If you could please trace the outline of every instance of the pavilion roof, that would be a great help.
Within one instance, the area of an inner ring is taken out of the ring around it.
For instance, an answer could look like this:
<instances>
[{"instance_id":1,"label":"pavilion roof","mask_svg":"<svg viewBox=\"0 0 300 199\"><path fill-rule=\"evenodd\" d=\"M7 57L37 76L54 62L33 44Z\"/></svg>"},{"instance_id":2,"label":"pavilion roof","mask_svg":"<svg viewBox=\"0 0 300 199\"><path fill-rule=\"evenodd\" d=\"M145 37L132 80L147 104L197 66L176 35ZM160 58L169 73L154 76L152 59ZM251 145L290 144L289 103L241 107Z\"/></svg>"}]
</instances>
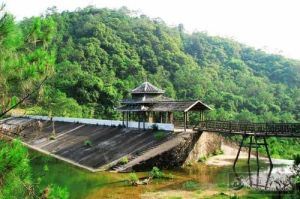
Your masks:
<instances>
[{"instance_id":1,"label":"pavilion roof","mask_svg":"<svg viewBox=\"0 0 300 199\"><path fill-rule=\"evenodd\" d=\"M164 90L160 89L149 82L145 82L143 83L139 86L131 91L132 94L142 94L146 93L155 94L163 94L164 92Z\"/></svg>"},{"instance_id":2,"label":"pavilion roof","mask_svg":"<svg viewBox=\"0 0 300 199\"><path fill-rule=\"evenodd\" d=\"M134 97L134 98L125 99L120 103L125 104L139 104L156 103L166 101L171 101L174 99L161 95L151 96L147 95L147 96Z\"/></svg>"},{"instance_id":3,"label":"pavilion roof","mask_svg":"<svg viewBox=\"0 0 300 199\"><path fill-rule=\"evenodd\" d=\"M142 104L126 104L118 108L119 111L128 112L128 111L137 112L141 112L145 111L147 112L151 111L156 112L178 112L197 111L210 110L211 108L210 107L199 100L193 100L189 101L164 101L153 104L144 105Z\"/></svg>"}]
</instances>

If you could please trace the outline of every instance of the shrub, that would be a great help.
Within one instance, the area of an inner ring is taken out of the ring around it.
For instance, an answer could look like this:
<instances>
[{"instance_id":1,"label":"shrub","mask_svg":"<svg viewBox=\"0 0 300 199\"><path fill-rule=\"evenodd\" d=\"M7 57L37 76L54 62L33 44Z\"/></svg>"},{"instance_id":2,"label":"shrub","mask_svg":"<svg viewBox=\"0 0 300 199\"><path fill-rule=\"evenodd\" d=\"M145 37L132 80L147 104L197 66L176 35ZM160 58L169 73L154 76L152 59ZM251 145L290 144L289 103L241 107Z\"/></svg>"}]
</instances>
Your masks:
<instances>
[{"instance_id":1,"label":"shrub","mask_svg":"<svg viewBox=\"0 0 300 199\"><path fill-rule=\"evenodd\" d=\"M69 194L66 188L62 188L56 185L51 185L50 188L49 194L48 198L51 199L67 199L69 198Z\"/></svg>"},{"instance_id":2,"label":"shrub","mask_svg":"<svg viewBox=\"0 0 300 199\"><path fill-rule=\"evenodd\" d=\"M55 135L51 135L49 139L51 140L55 140L56 139Z\"/></svg>"},{"instance_id":3,"label":"shrub","mask_svg":"<svg viewBox=\"0 0 300 199\"><path fill-rule=\"evenodd\" d=\"M213 155L220 155L224 154L224 151L220 149L216 149L218 150L214 151Z\"/></svg>"},{"instance_id":4,"label":"shrub","mask_svg":"<svg viewBox=\"0 0 300 199\"><path fill-rule=\"evenodd\" d=\"M187 161L185 165L189 167L192 166L192 162L188 161Z\"/></svg>"},{"instance_id":5,"label":"shrub","mask_svg":"<svg viewBox=\"0 0 300 199\"><path fill-rule=\"evenodd\" d=\"M120 124L119 123L118 128L125 128L125 125Z\"/></svg>"},{"instance_id":6,"label":"shrub","mask_svg":"<svg viewBox=\"0 0 300 199\"><path fill-rule=\"evenodd\" d=\"M239 195L238 197L235 193L234 195L230 196L230 199L239 199Z\"/></svg>"},{"instance_id":7,"label":"shrub","mask_svg":"<svg viewBox=\"0 0 300 199\"><path fill-rule=\"evenodd\" d=\"M200 188L199 183L194 181L188 181L186 182L182 185L183 189L190 190L195 190Z\"/></svg>"},{"instance_id":8,"label":"shrub","mask_svg":"<svg viewBox=\"0 0 300 199\"><path fill-rule=\"evenodd\" d=\"M84 146L89 147L93 146L92 145L92 142L89 140L85 140L84 145Z\"/></svg>"},{"instance_id":9,"label":"shrub","mask_svg":"<svg viewBox=\"0 0 300 199\"><path fill-rule=\"evenodd\" d=\"M137 185L137 184L139 180L138 175L137 177L136 173L132 172L129 174L129 183L132 185Z\"/></svg>"},{"instance_id":10,"label":"shrub","mask_svg":"<svg viewBox=\"0 0 300 199\"><path fill-rule=\"evenodd\" d=\"M153 131L158 131L159 129L158 130L158 125L157 124L153 124L152 127Z\"/></svg>"},{"instance_id":11,"label":"shrub","mask_svg":"<svg viewBox=\"0 0 300 199\"><path fill-rule=\"evenodd\" d=\"M121 158L118 163L122 165L127 164L129 161L127 156L125 156Z\"/></svg>"},{"instance_id":12,"label":"shrub","mask_svg":"<svg viewBox=\"0 0 300 199\"><path fill-rule=\"evenodd\" d=\"M162 131L158 131L154 133L154 138L159 141L160 140L161 140L166 137L166 133Z\"/></svg>"},{"instance_id":13,"label":"shrub","mask_svg":"<svg viewBox=\"0 0 300 199\"><path fill-rule=\"evenodd\" d=\"M198 162L205 162L207 160L207 156L204 155L204 156L199 157Z\"/></svg>"},{"instance_id":14,"label":"shrub","mask_svg":"<svg viewBox=\"0 0 300 199\"><path fill-rule=\"evenodd\" d=\"M159 179L164 178L169 178L157 167L153 167L151 171L150 172L150 177Z\"/></svg>"},{"instance_id":15,"label":"shrub","mask_svg":"<svg viewBox=\"0 0 300 199\"><path fill-rule=\"evenodd\" d=\"M294 162L294 166L295 164L296 166L300 164L300 154L295 154L297 155L293 155Z\"/></svg>"}]
</instances>

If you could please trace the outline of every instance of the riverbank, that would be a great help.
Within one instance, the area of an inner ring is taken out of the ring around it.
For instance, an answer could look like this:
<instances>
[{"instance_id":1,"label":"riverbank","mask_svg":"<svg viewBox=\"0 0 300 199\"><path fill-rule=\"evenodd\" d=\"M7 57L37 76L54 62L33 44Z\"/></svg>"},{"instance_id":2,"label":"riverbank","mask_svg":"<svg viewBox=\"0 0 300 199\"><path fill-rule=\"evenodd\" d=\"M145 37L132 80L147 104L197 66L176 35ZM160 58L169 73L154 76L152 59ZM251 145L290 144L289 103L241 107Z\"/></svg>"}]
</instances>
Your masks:
<instances>
[{"instance_id":1,"label":"riverbank","mask_svg":"<svg viewBox=\"0 0 300 199\"><path fill-rule=\"evenodd\" d=\"M235 144L231 142L226 142L222 144L221 148L222 154L209 157L206 159L205 164L213 166L232 166L235 158L238 151L238 146ZM272 157L272 161L274 165L291 165L293 164L293 160L279 159L273 159ZM248 151L244 149L240 151L239 160L244 160L248 158ZM259 160L267 164L269 163L269 159L264 156L260 154L259 155ZM250 156L251 159L256 159L256 156L252 153Z\"/></svg>"}]
</instances>

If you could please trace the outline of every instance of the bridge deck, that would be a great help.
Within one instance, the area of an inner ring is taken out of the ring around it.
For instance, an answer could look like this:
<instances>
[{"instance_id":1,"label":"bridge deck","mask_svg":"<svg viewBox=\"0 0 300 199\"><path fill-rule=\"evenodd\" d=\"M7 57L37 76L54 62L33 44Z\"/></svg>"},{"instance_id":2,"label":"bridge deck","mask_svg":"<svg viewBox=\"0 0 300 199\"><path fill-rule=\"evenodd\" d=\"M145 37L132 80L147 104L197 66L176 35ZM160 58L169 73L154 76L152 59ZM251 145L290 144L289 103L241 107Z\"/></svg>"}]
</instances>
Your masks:
<instances>
[{"instance_id":1,"label":"bridge deck","mask_svg":"<svg viewBox=\"0 0 300 199\"><path fill-rule=\"evenodd\" d=\"M300 123L252 123L244 122L222 121L214 121L210 120L208 121L201 121L197 127L195 127L199 130L201 130L215 132L230 134L247 135L251 135L269 137L273 136L276 137L300 137Z\"/></svg>"}]
</instances>

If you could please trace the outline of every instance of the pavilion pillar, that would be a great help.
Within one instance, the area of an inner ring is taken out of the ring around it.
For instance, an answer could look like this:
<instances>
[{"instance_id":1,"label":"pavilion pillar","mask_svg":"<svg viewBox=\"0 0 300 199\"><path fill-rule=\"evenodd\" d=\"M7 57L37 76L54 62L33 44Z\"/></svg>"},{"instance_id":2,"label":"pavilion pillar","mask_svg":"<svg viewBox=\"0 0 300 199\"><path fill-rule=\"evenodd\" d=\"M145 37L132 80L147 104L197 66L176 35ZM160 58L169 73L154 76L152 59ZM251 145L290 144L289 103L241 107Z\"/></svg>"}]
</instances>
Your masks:
<instances>
[{"instance_id":1,"label":"pavilion pillar","mask_svg":"<svg viewBox=\"0 0 300 199\"><path fill-rule=\"evenodd\" d=\"M190 113L186 112L186 127L189 128L189 114Z\"/></svg>"},{"instance_id":2,"label":"pavilion pillar","mask_svg":"<svg viewBox=\"0 0 300 199\"><path fill-rule=\"evenodd\" d=\"M125 121L123 120L125 120L124 116L125 118L125 114L126 113L122 112L122 124L123 128L125 125Z\"/></svg>"},{"instance_id":3,"label":"pavilion pillar","mask_svg":"<svg viewBox=\"0 0 300 199\"><path fill-rule=\"evenodd\" d=\"M163 113L161 112L159 113L160 117L160 123L163 123Z\"/></svg>"},{"instance_id":4,"label":"pavilion pillar","mask_svg":"<svg viewBox=\"0 0 300 199\"><path fill-rule=\"evenodd\" d=\"M146 116L146 112L143 112L143 130L145 130L145 126Z\"/></svg>"},{"instance_id":5,"label":"pavilion pillar","mask_svg":"<svg viewBox=\"0 0 300 199\"><path fill-rule=\"evenodd\" d=\"M173 112L169 112L169 122L172 123L173 123Z\"/></svg>"},{"instance_id":6,"label":"pavilion pillar","mask_svg":"<svg viewBox=\"0 0 300 199\"><path fill-rule=\"evenodd\" d=\"M126 112L126 126L128 129L128 124L129 116L129 112Z\"/></svg>"},{"instance_id":7,"label":"pavilion pillar","mask_svg":"<svg viewBox=\"0 0 300 199\"><path fill-rule=\"evenodd\" d=\"M168 116L169 112L165 112L165 123L168 123Z\"/></svg>"},{"instance_id":8,"label":"pavilion pillar","mask_svg":"<svg viewBox=\"0 0 300 199\"><path fill-rule=\"evenodd\" d=\"M137 112L138 116L138 129L140 129L140 114L141 113Z\"/></svg>"},{"instance_id":9,"label":"pavilion pillar","mask_svg":"<svg viewBox=\"0 0 300 199\"><path fill-rule=\"evenodd\" d=\"M153 123L153 113L152 112L148 112L148 121L149 123Z\"/></svg>"},{"instance_id":10,"label":"pavilion pillar","mask_svg":"<svg viewBox=\"0 0 300 199\"><path fill-rule=\"evenodd\" d=\"M184 132L186 132L186 114L187 113L183 112L183 121L184 125L183 123L184 127Z\"/></svg>"}]
</instances>

